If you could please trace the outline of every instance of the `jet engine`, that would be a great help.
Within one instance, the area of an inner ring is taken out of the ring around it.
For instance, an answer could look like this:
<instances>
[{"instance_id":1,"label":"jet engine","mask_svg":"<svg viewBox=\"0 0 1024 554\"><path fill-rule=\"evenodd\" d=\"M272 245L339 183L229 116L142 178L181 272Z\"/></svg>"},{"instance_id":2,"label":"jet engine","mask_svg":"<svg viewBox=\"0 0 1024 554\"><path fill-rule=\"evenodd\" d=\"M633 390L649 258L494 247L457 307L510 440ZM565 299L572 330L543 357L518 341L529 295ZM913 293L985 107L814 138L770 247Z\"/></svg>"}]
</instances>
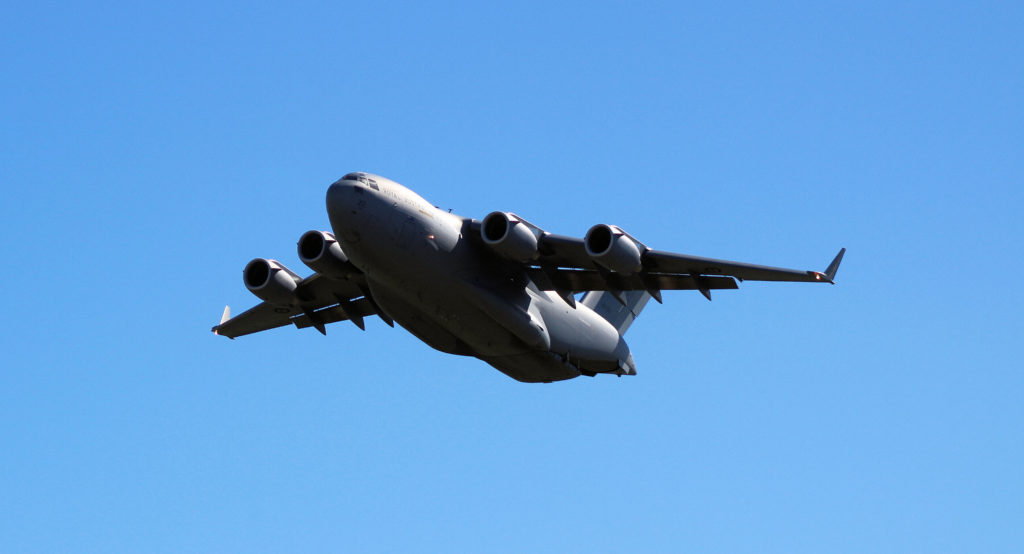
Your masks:
<instances>
[{"instance_id":1,"label":"jet engine","mask_svg":"<svg viewBox=\"0 0 1024 554\"><path fill-rule=\"evenodd\" d=\"M255 295L265 301L275 305L286 306L294 304L296 299L295 291L301 278L278 261L261 258L256 258L248 263L243 272L243 278L246 288Z\"/></svg>"},{"instance_id":2,"label":"jet engine","mask_svg":"<svg viewBox=\"0 0 1024 554\"><path fill-rule=\"evenodd\" d=\"M330 233L322 231L311 230L303 234L300 238L297 245L300 260L316 272L337 279L344 279L358 271L351 263L334 236Z\"/></svg>"},{"instance_id":3,"label":"jet engine","mask_svg":"<svg viewBox=\"0 0 1024 554\"><path fill-rule=\"evenodd\" d=\"M639 272L642 268L642 251L646 248L630 237L619 227L603 224L599 224L592 227L586 234L584 241L586 252L596 263L612 271L628 275Z\"/></svg>"},{"instance_id":4,"label":"jet engine","mask_svg":"<svg viewBox=\"0 0 1024 554\"><path fill-rule=\"evenodd\" d=\"M503 212L492 212L483 219L481 227L481 235L484 242L504 257L517 261L524 262L534 260L538 255L538 240L530 225L516 215Z\"/></svg>"}]
</instances>

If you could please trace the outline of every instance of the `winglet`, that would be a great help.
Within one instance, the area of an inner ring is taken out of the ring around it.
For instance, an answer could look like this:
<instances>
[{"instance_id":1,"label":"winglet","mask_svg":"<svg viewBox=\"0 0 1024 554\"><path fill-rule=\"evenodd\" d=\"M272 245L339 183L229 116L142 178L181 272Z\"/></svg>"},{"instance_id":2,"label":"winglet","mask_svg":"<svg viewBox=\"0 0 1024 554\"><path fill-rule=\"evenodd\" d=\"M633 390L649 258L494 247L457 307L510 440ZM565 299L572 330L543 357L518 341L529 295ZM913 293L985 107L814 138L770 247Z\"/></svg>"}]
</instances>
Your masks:
<instances>
[{"instance_id":1,"label":"winglet","mask_svg":"<svg viewBox=\"0 0 1024 554\"><path fill-rule=\"evenodd\" d=\"M219 331L219 327L229 320L231 316L230 315L230 308L226 305L224 310L219 324L211 329L214 334L220 335ZM227 337L233 339L235 337Z\"/></svg>"},{"instance_id":2,"label":"winglet","mask_svg":"<svg viewBox=\"0 0 1024 554\"><path fill-rule=\"evenodd\" d=\"M846 250L845 248L842 248L825 270L824 275L828 282L834 284L834 279L837 271L842 260Z\"/></svg>"}]
</instances>

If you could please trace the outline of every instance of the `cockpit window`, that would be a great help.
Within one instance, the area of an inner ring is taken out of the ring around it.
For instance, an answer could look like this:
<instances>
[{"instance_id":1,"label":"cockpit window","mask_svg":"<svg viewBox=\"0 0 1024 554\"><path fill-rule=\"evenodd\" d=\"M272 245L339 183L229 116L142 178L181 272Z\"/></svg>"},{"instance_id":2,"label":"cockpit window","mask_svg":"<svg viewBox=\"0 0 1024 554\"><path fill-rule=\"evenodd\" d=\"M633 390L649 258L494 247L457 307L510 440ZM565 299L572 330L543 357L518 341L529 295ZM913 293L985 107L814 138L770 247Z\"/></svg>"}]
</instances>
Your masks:
<instances>
[{"instance_id":1,"label":"cockpit window","mask_svg":"<svg viewBox=\"0 0 1024 554\"><path fill-rule=\"evenodd\" d=\"M343 176L340 180L358 181L374 190L380 190L378 183L372 178L367 177L366 173L354 172Z\"/></svg>"}]
</instances>

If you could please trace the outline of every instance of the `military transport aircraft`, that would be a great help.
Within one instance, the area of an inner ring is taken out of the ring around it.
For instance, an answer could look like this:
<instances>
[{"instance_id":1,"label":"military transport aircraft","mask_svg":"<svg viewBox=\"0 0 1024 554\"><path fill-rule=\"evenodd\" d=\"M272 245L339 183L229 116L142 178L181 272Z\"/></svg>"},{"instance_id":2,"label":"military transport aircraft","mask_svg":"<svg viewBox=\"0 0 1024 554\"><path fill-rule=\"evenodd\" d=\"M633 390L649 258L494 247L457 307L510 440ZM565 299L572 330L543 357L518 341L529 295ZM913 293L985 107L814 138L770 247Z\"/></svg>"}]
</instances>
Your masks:
<instances>
[{"instance_id":1,"label":"military transport aircraft","mask_svg":"<svg viewBox=\"0 0 1024 554\"><path fill-rule=\"evenodd\" d=\"M598 374L635 375L635 363L623 335L651 297L660 303L662 290L697 290L710 300L712 289L737 289L737 280L832 283L846 249L842 248L824 272L784 269L653 250L617 226L602 224L591 227L583 239L551 234L512 213L492 212L481 221L446 213L394 181L369 173L349 173L328 187L326 205L333 233L309 230L298 241L299 258L316 273L303 278L274 259L254 258L242 272L245 286L264 302L231 319L228 307L212 332L232 338L290 324L298 328L312 327L324 334L328 323L346 320L365 330L364 318L375 315L392 327L397 323L440 352L477 357L514 379L525 382L548 382Z\"/></svg>"}]
</instances>

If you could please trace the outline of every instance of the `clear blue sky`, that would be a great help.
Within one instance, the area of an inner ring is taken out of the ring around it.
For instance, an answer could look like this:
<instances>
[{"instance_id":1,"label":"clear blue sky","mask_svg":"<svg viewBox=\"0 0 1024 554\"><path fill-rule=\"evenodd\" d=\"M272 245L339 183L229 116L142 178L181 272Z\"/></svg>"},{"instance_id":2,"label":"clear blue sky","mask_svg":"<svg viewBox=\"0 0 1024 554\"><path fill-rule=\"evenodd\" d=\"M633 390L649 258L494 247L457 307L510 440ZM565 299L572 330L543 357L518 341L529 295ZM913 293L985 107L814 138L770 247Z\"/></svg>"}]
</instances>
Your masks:
<instances>
[{"instance_id":1,"label":"clear blue sky","mask_svg":"<svg viewBox=\"0 0 1024 554\"><path fill-rule=\"evenodd\" d=\"M417 3L169 4L69 3L7 5L0 18L1 242L6 269L0 380L0 552L1024 552L1024 377L1019 359L1024 186L1024 10L1019 3L927 3L704 5ZM381 323L331 325L326 336L287 328L231 342L208 333L226 303L240 311L256 301L242 286L241 269L253 256L275 257L302 273L294 242L307 229L328 229L323 197L328 184L351 169L380 173L409 186L439 206L479 218L494 210L512 210L554 233L582 235L592 223L617 223L655 248L783 266L822 270L841 245L849 249L836 286L749 283L706 302L697 292L666 293L665 304L650 307L628 334L640 375L520 385L475 359L446 356Z\"/></svg>"}]
</instances>

